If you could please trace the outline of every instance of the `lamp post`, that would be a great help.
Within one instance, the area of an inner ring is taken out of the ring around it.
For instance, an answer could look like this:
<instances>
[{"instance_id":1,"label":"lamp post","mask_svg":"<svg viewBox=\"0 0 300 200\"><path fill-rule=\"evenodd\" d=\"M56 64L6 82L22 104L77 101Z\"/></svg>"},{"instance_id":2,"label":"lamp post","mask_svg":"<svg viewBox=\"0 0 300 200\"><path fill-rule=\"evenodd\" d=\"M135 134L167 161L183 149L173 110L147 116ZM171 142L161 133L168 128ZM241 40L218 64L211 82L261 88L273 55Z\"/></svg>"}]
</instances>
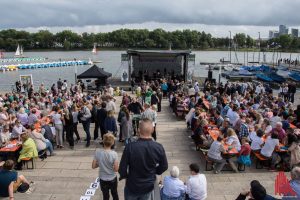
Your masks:
<instances>
[{"instance_id":1,"label":"lamp post","mask_svg":"<svg viewBox=\"0 0 300 200\"><path fill-rule=\"evenodd\" d=\"M258 63L260 63L260 32L258 32L259 36L258 47L259 45L259 52L258 59Z\"/></svg>"},{"instance_id":2,"label":"lamp post","mask_svg":"<svg viewBox=\"0 0 300 200\"><path fill-rule=\"evenodd\" d=\"M74 58L75 64L75 69L74 67L75 73L75 86L77 83L77 65L76 58Z\"/></svg>"},{"instance_id":3,"label":"lamp post","mask_svg":"<svg viewBox=\"0 0 300 200\"><path fill-rule=\"evenodd\" d=\"M230 34L229 43L230 57L230 64L231 62L231 31L229 31Z\"/></svg>"}]
</instances>

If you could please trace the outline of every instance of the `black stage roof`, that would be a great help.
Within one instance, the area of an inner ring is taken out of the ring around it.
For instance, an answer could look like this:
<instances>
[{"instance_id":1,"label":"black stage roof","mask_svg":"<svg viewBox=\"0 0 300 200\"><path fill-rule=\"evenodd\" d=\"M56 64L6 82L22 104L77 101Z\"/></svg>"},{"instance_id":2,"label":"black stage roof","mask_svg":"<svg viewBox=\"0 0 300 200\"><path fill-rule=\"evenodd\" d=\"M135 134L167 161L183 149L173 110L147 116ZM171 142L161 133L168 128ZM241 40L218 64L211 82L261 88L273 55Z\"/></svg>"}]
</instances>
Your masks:
<instances>
[{"instance_id":1,"label":"black stage roof","mask_svg":"<svg viewBox=\"0 0 300 200\"><path fill-rule=\"evenodd\" d=\"M138 55L187 55L191 54L191 50L134 50L128 49L127 52L127 54Z\"/></svg>"}]
</instances>

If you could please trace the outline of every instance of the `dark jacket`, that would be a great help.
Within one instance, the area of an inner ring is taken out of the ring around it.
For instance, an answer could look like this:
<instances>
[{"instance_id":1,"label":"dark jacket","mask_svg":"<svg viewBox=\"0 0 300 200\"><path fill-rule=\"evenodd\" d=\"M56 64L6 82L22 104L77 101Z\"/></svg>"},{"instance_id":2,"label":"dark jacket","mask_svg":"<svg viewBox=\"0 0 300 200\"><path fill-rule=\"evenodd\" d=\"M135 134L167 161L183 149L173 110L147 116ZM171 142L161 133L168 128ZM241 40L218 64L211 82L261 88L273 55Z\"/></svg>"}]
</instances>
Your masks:
<instances>
[{"instance_id":1,"label":"dark jacket","mask_svg":"<svg viewBox=\"0 0 300 200\"><path fill-rule=\"evenodd\" d=\"M109 131L113 132L114 133L118 132L117 131L117 128L116 121L114 117L106 117L105 120L104 124L104 128L106 133Z\"/></svg>"},{"instance_id":2,"label":"dark jacket","mask_svg":"<svg viewBox=\"0 0 300 200\"><path fill-rule=\"evenodd\" d=\"M54 137L52 133L52 131L49 125L45 125L41 127L45 130L44 136L46 140L47 138L51 143L55 142Z\"/></svg>"},{"instance_id":3,"label":"dark jacket","mask_svg":"<svg viewBox=\"0 0 300 200\"><path fill-rule=\"evenodd\" d=\"M97 120L99 123L99 125L104 127L105 118L107 117L107 111L103 108L99 109L97 111Z\"/></svg>"},{"instance_id":4,"label":"dark jacket","mask_svg":"<svg viewBox=\"0 0 300 200\"><path fill-rule=\"evenodd\" d=\"M160 175L168 169L168 164L166 155L164 149L162 145L156 142L151 139L143 139L139 138L136 142L132 142L128 144L125 148L121 159L119 171L120 179L126 179L126 186L129 191L134 194L145 194L151 192L154 188L154 184L156 180L156 175Z\"/></svg>"}]
</instances>

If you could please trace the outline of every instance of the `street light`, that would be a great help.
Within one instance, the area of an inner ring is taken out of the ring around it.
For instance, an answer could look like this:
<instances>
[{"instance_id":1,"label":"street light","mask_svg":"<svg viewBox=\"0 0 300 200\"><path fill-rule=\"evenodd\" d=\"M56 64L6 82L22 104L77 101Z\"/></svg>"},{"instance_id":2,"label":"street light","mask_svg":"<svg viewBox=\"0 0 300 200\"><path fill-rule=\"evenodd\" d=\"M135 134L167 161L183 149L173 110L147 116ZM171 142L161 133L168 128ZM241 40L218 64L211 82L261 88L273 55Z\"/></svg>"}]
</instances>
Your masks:
<instances>
[{"instance_id":1,"label":"street light","mask_svg":"<svg viewBox=\"0 0 300 200\"><path fill-rule=\"evenodd\" d=\"M231 62L231 31L229 31L230 35L229 42L230 56L230 64Z\"/></svg>"},{"instance_id":2,"label":"street light","mask_svg":"<svg viewBox=\"0 0 300 200\"><path fill-rule=\"evenodd\" d=\"M75 86L77 83L77 65L76 58L74 58L75 64L75 69L74 67L75 73Z\"/></svg>"},{"instance_id":3,"label":"street light","mask_svg":"<svg viewBox=\"0 0 300 200\"><path fill-rule=\"evenodd\" d=\"M260 32L258 32L259 36L259 41L258 42L259 48L259 52L258 63L260 63Z\"/></svg>"}]
</instances>

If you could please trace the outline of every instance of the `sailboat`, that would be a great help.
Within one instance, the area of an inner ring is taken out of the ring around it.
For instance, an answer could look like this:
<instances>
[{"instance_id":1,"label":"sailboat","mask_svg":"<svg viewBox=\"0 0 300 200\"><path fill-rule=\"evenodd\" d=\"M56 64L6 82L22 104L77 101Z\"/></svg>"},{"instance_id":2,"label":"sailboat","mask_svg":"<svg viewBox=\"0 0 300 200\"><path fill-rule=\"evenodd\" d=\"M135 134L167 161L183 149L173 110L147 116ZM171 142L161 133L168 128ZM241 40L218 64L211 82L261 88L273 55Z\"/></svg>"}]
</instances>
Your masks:
<instances>
[{"instance_id":1,"label":"sailboat","mask_svg":"<svg viewBox=\"0 0 300 200\"><path fill-rule=\"evenodd\" d=\"M93 46L92 52L93 54L97 54L96 42L95 44L94 42L94 48Z\"/></svg>"},{"instance_id":2,"label":"sailboat","mask_svg":"<svg viewBox=\"0 0 300 200\"><path fill-rule=\"evenodd\" d=\"M15 54L15 57L20 57L18 58L24 57L23 54L23 47L18 44Z\"/></svg>"},{"instance_id":3,"label":"sailboat","mask_svg":"<svg viewBox=\"0 0 300 200\"><path fill-rule=\"evenodd\" d=\"M94 46L92 52L95 56L97 53L97 47L96 49L97 44L95 43L94 42ZM101 63L103 62L99 60L97 61L96 59L96 61L89 59L89 63L92 64L97 63Z\"/></svg>"}]
</instances>

